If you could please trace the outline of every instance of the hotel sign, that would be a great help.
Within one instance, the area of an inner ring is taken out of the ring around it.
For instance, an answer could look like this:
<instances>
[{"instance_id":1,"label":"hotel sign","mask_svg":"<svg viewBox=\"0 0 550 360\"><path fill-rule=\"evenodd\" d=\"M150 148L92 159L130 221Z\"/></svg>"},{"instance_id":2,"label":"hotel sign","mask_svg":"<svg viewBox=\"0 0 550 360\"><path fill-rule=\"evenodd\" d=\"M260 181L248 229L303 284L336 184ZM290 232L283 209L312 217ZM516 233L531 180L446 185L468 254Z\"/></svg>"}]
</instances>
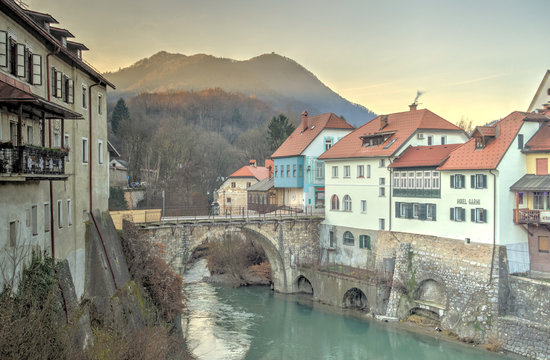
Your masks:
<instances>
[{"instance_id":1,"label":"hotel sign","mask_svg":"<svg viewBox=\"0 0 550 360\"><path fill-rule=\"evenodd\" d=\"M540 211L540 223L550 223L550 211Z\"/></svg>"},{"instance_id":2,"label":"hotel sign","mask_svg":"<svg viewBox=\"0 0 550 360\"><path fill-rule=\"evenodd\" d=\"M463 199L457 199L457 204L461 204L466 205L466 204L473 205L480 205L480 199L467 199L469 200ZM549 221L550 223L550 220Z\"/></svg>"}]
</instances>

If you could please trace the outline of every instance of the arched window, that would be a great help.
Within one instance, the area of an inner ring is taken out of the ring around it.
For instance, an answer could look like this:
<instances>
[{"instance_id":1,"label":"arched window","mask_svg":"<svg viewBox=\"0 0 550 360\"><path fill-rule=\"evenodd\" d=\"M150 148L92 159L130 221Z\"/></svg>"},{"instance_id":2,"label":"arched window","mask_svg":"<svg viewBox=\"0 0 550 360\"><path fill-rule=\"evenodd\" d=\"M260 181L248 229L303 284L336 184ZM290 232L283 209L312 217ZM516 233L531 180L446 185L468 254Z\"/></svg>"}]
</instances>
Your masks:
<instances>
[{"instance_id":1,"label":"arched window","mask_svg":"<svg viewBox=\"0 0 550 360\"><path fill-rule=\"evenodd\" d=\"M354 238L353 234L349 231L345 231L343 235L343 244L346 245L353 246L354 244Z\"/></svg>"},{"instance_id":2,"label":"arched window","mask_svg":"<svg viewBox=\"0 0 550 360\"><path fill-rule=\"evenodd\" d=\"M338 196L334 194L331 199L331 210L339 210L339 200Z\"/></svg>"},{"instance_id":3,"label":"arched window","mask_svg":"<svg viewBox=\"0 0 550 360\"><path fill-rule=\"evenodd\" d=\"M345 195L343 199L343 211L348 211L348 212L352 210L352 203L351 198L349 195Z\"/></svg>"}]
</instances>

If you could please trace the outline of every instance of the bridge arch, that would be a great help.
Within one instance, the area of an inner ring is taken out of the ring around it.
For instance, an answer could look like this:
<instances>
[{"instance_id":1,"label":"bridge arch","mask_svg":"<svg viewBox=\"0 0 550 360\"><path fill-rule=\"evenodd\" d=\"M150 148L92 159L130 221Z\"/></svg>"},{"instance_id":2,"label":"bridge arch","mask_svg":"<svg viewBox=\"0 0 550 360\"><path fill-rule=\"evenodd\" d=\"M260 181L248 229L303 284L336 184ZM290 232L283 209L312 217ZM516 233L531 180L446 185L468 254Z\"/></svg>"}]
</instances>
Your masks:
<instances>
[{"instance_id":1,"label":"bridge arch","mask_svg":"<svg viewBox=\"0 0 550 360\"><path fill-rule=\"evenodd\" d=\"M368 300L364 292L360 288L354 287L345 292L342 302L342 306L345 308L357 309L358 310L368 311Z\"/></svg>"},{"instance_id":2,"label":"bridge arch","mask_svg":"<svg viewBox=\"0 0 550 360\"><path fill-rule=\"evenodd\" d=\"M313 286L311 282L308 278L303 275L299 275L296 279L295 282L295 289L296 287L298 293L303 293L312 295L314 294L314 290Z\"/></svg>"}]
</instances>

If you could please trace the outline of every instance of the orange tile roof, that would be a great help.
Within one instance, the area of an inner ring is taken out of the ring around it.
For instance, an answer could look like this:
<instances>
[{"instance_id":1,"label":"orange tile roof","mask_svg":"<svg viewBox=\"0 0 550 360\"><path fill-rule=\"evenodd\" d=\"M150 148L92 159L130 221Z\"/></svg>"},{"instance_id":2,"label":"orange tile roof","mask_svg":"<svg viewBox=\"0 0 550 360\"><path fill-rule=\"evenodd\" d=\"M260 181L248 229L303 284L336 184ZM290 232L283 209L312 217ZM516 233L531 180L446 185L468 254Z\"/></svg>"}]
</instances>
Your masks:
<instances>
[{"instance_id":1,"label":"orange tile roof","mask_svg":"<svg viewBox=\"0 0 550 360\"><path fill-rule=\"evenodd\" d=\"M479 126L475 128L474 132L478 131L481 135L485 137L490 136L495 136L496 134L496 127L492 126Z\"/></svg>"},{"instance_id":2,"label":"orange tile roof","mask_svg":"<svg viewBox=\"0 0 550 360\"><path fill-rule=\"evenodd\" d=\"M445 144L447 145L423 146L409 147L401 154L399 158L392 163L389 167L392 168L417 167L432 166L439 166L447 159L452 151L463 145L464 144Z\"/></svg>"},{"instance_id":3,"label":"orange tile roof","mask_svg":"<svg viewBox=\"0 0 550 360\"><path fill-rule=\"evenodd\" d=\"M516 111L510 114L496 123L492 125L496 134L494 138L488 141L485 147L481 149L476 149L476 139L472 138L467 142L450 154L449 159L441 166L437 170L457 170L480 169L496 169L507 150L515 138L522 125L524 120L538 120L540 115L525 113Z\"/></svg>"},{"instance_id":4,"label":"orange tile roof","mask_svg":"<svg viewBox=\"0 0 550 360\"><path fill-rule=\"evenodd\" d=\"M463 130L450 122L435 114L427 109L420 109L386 115L381 115L352 132L338 142L318 158L321 159L328 159L351 158L373 157L390 156L396 153L396 152L417 129L428 130L436 129L463 132ZM362 146L363 142L360 136L369 136L386 133L394 132L384 143L374 146ZM392 140L396 140L391 145L385 148ZM383 126L385 119L387 119L387 125Z\"/></svg>"},{"instance_id":5,"label":"orange tile roof","mask_svg":"<svg viewBox=\"0 0 550 360\"><path fill-rule=\"evenodd\" d=\"M529 152L534 151L534 152L541 151L550 151L550 122L545 122L530 140L526 143L525 148L525 152Z\"/></svg>"},{"instance_id":6,"label":"orange tile roof","mask_svg":"<svg viewBox=\"0 0 550 360\"><path fill-rule=\"evenodd\" d=\"M269 177L269 171L267 167L256 167L251 165L247 165L242 167L229 176L229 177L233 178L238 177L251 177L255 178L259 181Z\"/></svg>"},{"instance_id":7,"label":"orange tile roof","mask_svg":"<svg viewBox=\"0 0 550 360\"><path fill-rule=\"evenodd\" d=\"M301 155L301 154L307 147L319 134L324 129L354 129L354 127L333 113L327 113L308 117L308 129L303 132L300 124L295 130L272 155L272 158L277 158L295 156Z\"/></svg>"}]
</instances>

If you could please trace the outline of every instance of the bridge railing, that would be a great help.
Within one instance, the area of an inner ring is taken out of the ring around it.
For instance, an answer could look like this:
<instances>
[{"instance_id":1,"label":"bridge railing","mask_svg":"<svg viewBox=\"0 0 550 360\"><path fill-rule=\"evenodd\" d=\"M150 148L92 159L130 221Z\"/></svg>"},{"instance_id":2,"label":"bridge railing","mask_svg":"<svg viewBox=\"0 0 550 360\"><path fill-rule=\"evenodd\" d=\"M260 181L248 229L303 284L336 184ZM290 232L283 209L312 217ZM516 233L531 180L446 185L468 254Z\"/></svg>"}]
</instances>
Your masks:
<instances>
[{"instance_id":1,"label":"bridge railing","mask_svg":"<svg viewBox=\"0 0 550 360\"><path fill-rule=\"evenodd\" d=\"M315 209L311 206L300 208L285 206L279 206L268 212L261 212L249 209L242 206L226 206L216 210L211 207L186 207L166 208L162 216L162 221L183 221L196 220L229 219L263 219L297 217L303 217L319 215L324 215L324 211L320 211L319 209Z\"/></svg>"}]
</instances>

